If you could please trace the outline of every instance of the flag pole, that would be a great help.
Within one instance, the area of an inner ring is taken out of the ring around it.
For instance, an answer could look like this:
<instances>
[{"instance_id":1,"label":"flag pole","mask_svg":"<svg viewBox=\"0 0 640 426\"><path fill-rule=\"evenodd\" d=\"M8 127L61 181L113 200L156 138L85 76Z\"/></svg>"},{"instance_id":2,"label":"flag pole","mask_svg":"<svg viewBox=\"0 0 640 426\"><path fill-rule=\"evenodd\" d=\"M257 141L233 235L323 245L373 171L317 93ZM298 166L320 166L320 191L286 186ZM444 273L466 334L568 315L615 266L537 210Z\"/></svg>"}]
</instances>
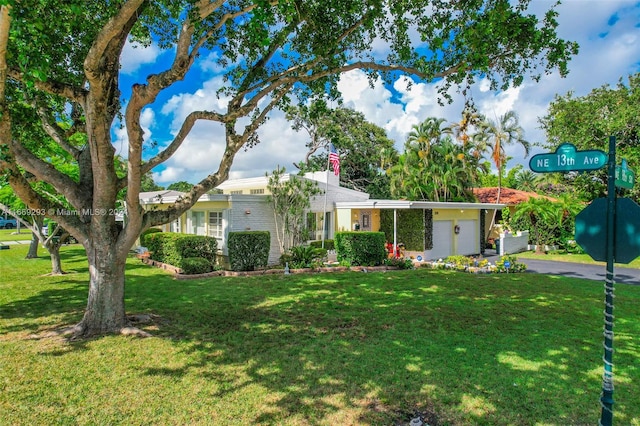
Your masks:
<instances>
[{"instance_id":1,"label":"flag pole","mask_svg":"<svg viewBox=\"0 0 640 426\"><path fill-rule=\"evenodd\" d=\"M327 228L326 221L327 223L326 216L327 197L328 189L329 171L330 159L330 155L328 154L326 171L325 180L325 188L324 201L323 214L322 218L323 226L321 238L321 246L324 250L325 244L325 233Z\"/></svg>"}]
</instances>

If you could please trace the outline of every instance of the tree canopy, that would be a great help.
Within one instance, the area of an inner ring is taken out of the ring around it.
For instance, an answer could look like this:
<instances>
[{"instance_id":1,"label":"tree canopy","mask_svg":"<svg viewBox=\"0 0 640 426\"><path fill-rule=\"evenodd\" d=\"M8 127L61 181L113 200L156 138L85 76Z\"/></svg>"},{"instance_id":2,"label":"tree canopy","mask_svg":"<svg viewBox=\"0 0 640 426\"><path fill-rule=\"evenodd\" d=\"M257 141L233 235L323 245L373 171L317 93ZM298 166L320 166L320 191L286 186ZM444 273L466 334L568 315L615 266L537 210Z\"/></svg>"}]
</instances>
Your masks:
<instances>
[{"instance_id":1,"label":"tree canopy","mask_svg":"<svg viewBox=\"0 0 640 426\"><path fill-rule=\"evenodd\" d=\"M616 136L616 155L618 165L623 157L627 160L629 165L635 172L637 176L640 172L640 73L629 76L627 84L621 79L615 88L608 85L592 90L587 96L576 97L570 92L562 96L558 95L550 105L546 116L539 120L547 136L546 148L553 152L561 143L568 142L576 146L577 150L587 150L598 149L608 153L609 136ZM584 173L570 173L562 175L559 180L564 184L572 186L579 197L586 201L605 196L606 192L606 168L594 172ZM636 184L632 190L625 190L629 197L640 203L640 186Z\"/></svg>"},{"instance_id":2,"label":"tree canopy","mask_svg":"<svg viewBox=\"0 0 640 426\"><path fill-rule=\"evenodd\" d=\"M202 194L226 180L236 152L258 142L257 131L272 110L319 93L337 97L336 83L341 73L355 69L388 79L403 73L423 81L439 80L443 98L450 86L464 86L481 77L489 79L494 89L520 84L527 73L536 78L545 72L567 73L567 62L578 46L557 36L557 13L553 7L540 18L526 12L529 1L494 0L453 2L439 0L406 2L371 0L287 1L125 0L109 2L89 0L6 0L0 14L0 170L16 193L30 207L54 212L59 203L42 196L30 186L34 180L49 182L81 215L49 215L85 246L91 270L87 308L75 332L86 335L115 332L128 325L124 304L124 268L128 251L143 229L173 220L193 205ZM216 167L184 196L166 209L144 211L139 199L143 176L174 155L200 120L218 123L225 131L224 149ZM212 61L225 73L218 88L221 109L189 111L176 134L155 153L147 156L145 136L141 120L146 108L159 108L165 89L196 75L193 71L204 61ZM123 100L121 89L121 58L124 45L130 40L160 48L171 61L158 61L147 78L134 83ZM75 177L49 163L47 153L35 149L23 129L39 128L78 165ZM120 116L128 139L126 175L120 176L115 164L114 126ZM126 189L126 223L116 224L117 197ZM18 107L28 110L29 114L17 114Z\"/></svg>"},{"instance_id":3,"label":"tree canopy","mask_svg":"<svg viewBox=\"0 0 640 426\"><path fill-rule=\"evenodd\" d=\"M308 150L305 160L295 165L302 171L318 171L327 170L328 162L328 147L330 142L340 154L340 182L344 187L369 193L374 198L389 198L389 178L384 172L385 164L395 161L397 154L393 140L388 138L384 129L367 121L362 113L343 107L332 109L328 107L324 101L315 101L308 105L296 106L288 109L287 115L296 130L303 130L310 136L307 145Z\"/></svg>"}]
</instances>

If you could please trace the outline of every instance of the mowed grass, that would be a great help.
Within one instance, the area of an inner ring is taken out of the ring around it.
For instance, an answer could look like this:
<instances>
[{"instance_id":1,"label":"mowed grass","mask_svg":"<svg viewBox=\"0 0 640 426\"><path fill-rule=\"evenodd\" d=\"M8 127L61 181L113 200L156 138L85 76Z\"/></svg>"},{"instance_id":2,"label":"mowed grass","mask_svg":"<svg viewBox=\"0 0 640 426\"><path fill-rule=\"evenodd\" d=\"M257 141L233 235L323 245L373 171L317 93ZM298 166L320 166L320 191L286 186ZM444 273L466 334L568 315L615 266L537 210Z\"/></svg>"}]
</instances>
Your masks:
<instances>
[{"instance_id":1,"label":"mowed grass","mask_svg":"<svg viewBox=\"0 0 640 426\"><path fill-rule=\"evenodd\" d=\"M548 253L538 254L533 251L526 252L516 254L520 258L556 261L560 261L576 263L591 264L596 264L606 266L606 262L596 262L587 254ZM640 269L640 256L627 264L615 263L614 273L618 267L629 268Z\"/></svg>"},{"instance_id":2,"label":"mowed grass","mask_svg":"<svg viewBox=\"0 0 640 426\"><path fill-rule=\"evenodd\" d=\"M28 245L32 237L32 233L27 229L22 228L18 234L18 229L0 229L0 242L17 241L23 242Z\"/></svg>"},{"instance_id":3,"label":"mowed grass","mask_svg":"<svg viewBox=\"0 0 640 426\"><path fill-rule=\"evenodd\" d=\"M69 342L46 332L80 321L86 302L88 274L83 251L79 246L62 247L63 263L69 274L59 277L44 276L51 267L48 258L23 260L27 247L17 246L0 252L0 424L175 424L228 425L251 424L306 425L404 425L419 412L427 416L430 425L590 425L599 421L602 366L603 283L594 281L531 274L479 275L429 270L201 279L181 282L132 258L127 273L127 312L153 314L154 323L142 327L155 336L147 339L113 336ZM614 424L640 426L640 286L616 285Z\"/></svg>"}]
</instances>

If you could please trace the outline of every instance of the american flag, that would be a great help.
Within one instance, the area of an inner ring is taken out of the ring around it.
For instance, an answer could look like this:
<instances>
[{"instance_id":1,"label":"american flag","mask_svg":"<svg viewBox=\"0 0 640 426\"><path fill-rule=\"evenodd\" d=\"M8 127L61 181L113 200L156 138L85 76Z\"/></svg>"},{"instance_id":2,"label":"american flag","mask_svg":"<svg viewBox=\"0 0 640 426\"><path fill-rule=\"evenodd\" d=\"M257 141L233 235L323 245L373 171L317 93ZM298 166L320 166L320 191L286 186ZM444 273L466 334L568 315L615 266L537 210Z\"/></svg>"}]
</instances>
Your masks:
<instances>
[{"instance_id":1,"label":"american flag","mask_svg":"<svg viewBox=\"0 0 640 426\"><path fill-rule=\"evenodd\" d=\"M332 166L334 171L335 176L339 175L340 169L340 158L337 151L331 142L329 145L329 162Z\"/></svg>"}]
</instances>

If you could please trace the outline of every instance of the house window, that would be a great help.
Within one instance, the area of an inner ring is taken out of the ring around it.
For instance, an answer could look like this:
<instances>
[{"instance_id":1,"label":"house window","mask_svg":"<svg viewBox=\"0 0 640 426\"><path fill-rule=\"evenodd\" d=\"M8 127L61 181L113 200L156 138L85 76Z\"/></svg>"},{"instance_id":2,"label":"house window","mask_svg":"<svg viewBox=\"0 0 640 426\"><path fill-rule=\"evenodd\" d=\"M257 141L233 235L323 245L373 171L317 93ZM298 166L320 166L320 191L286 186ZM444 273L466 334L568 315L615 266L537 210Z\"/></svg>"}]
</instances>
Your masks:
<instances>
[{"instance_id":1,"label":"house window","mask_svg":"<svg viewBox=\"0 0 640 426\"><path fill-rule=\"evenodd\" d=\"M180 219L178 218L170 223L170 227L169 231L172 232L177 233L181 232L181 228Z\"/></svg>"},{"instance_id":2,"label":"house window","mask_svg":"<svg viewBox=\"0 0 640 426\"><path fill-rule=\"evenodd\" d=\"M253 195L260 195L264 194L264 188L260 188L262 189L250 189L250 194Z\"/></svg>"},{"instance_id":3,"label":"house window","mask_svg":"<svg viewBox=\"0 0 640 426\"><path fill-rule=\"evenodd\" d=\"M192 211L191 218L191 226L190 233L197 235L205 235L205 211Z\"/></svg>"},{"instance_id":4,"label":"house window","mask_svg":"<svg viewBox=\"0 0 640 426\"><path fill-rule=\"evenodd\" d=\"M223 215L221 211L209 211L209 230L208 232L210 237L214 237L219 239L223 238L223 222L222 217Z\"/></svg>"},{"instance_id":5,"label":"house window","mask_svg":"<svg viewBox=\"0 0 640 426\"><path fill-rule=\"evenodd\" d=\"M315 240L320 239L321 235L319 232L317 221L317 216L315 212L308 212L306 216L306 231L308 234L308 239Z\"/></svg>"},{"instance_id":6,"label":"house window","mask_svg":"<svg viewBox=\"0 0 640 426\"><path fill-rule=\"evenodd\" d=\"M230 194L233 195L239 195L243 194L243 191L241 190L234 190L230 191Z\"/></svg>"}]
</instances>

